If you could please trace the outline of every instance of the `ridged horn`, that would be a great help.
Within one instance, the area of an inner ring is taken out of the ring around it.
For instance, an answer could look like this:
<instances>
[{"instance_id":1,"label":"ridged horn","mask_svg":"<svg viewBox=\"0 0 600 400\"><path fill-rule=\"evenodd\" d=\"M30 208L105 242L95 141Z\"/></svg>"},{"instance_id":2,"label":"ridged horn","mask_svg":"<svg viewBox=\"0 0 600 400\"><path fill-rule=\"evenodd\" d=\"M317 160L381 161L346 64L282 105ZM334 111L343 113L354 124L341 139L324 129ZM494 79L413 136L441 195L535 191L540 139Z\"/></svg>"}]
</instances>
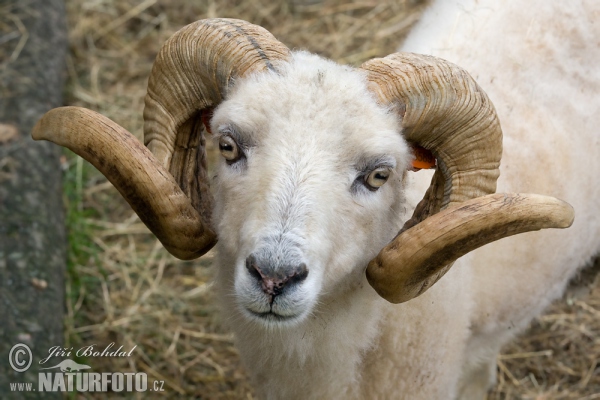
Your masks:
<instances>
[{"instance_id":1,"label":"ridged horn","mask_svg":"<svg viewBox=\"0 0 600 400\"><path fill-rule=\"evenodd\" d=\"M96 166L114 185L170 253L181 259L194 259L207 252L217 241L216 235L211 227L212 196L209 191L202 131L202 113L218 105L222 100L227 88L235 78L267 70L276 71L277 66L289 59L289 50L264 29L244 21L227 19L206 19L186 26L173 35L161 48L151 73L145 104L144 119L145 142L150 150L146 149L127 131L109 119L89 110L73 107L55 109L46 114L38 123L31 134L36 139L45 139L69 148Z\"/></svg>"},{"instance_id":2,"label":"ridged horn","mask_svg":"<svg viewBox=\"0 0 600 400\"><path fill-rule=\"evenodd\" d=\"M500 196L482 197L495 192L502 150L502 133L496 112L489 98L468 73L454 64L435 57L408 53L395 53L385 58L370 60L360 67L366 71L370 88L383 104L394 104L401 114L403 131L407 140L431 151L437 159L437 168L429 188L413 214L397 235L367 266L367 278L377 292L389 301L396 303L407 301L423 293L445 274L457 258L478 247L506 236L542 228L571 226L574 211L565 203L551 198ZM539 203L548 205L539 209L545 213L537 218L526 218L526 212ZM457 212L457 207L472 212ZM493 198L493 205L483 206ZM514 214L524 218L515 221ZM491 210L498 212L492 216Z\"/></svg>"},{"instance_id":3,"label":"ridged horn","mask_svg":"<svg viewBox=\"0 0 600 400\"><path fill-rule=\"evenodd\" d=\"M199 257L214 245L216 241L214 233L202 223L200 216L167 170L159 164L153 155L129 132L111 120L93 111L77 107L64 107L54 109L46 113L33 129L32 135L35 140L48 140L68 148L88 161L104 174L128 202L140 218L158 238L169 252L180 259L191 259Z\"/></svg>"},{"instance_id":4,"label":"ridged horn","mask_svg":"<svg viewBox=\"0 0 600 400\"><path fill-rule=\"evenodd\" d=\"M362 64L361 69L366 70L370 87L384 104L396 104L402 115L402 126L404 135L407 140L433 152L437 160L437 168L431 186L411 220L406 224L411 226L449 206L476 197L495 192L502 152L502 131L494 108L488 97L467 72L456 65L435 57L408 53L396 53L382 59L374 59Z\"/></svg>"},{"instance_id":5,"label":"ridged horn","mask_svg":"<svg viewBox=\"0 0 600 400\"><path fill-rule=\"evenodd\" d=\"M553 197L530 194L513 194L497 193L471 199L446 209L428 218L399 235L392 243L384 248L377 257L369 264L367 276L370 283L382 297L393 303L405 302L423 293L443 275L456 259L479 247L499 239L521 233L548 228L567 228L573 223L574 211L570 205Z\"/></svg>"},{"instance_id":6,"label":"ridged horn","mask_svg":"<svg viewBox=\"0 0 600 400\"><path fill-rule=\"evenodd\" d=\"M162 165L168 169L206 223L210 224L213 199L209 189L205 158L204 139L202 132L202 113L215 107L220 103L233 79L253 73L271 70L276 71L278 66L290 59L290 50L278 41L265 29L242 20L228 19L208 19L195 22L179 30L164 44L156 58L149 80L144 112L144 142Z\"/></svg>"}]
</instances>

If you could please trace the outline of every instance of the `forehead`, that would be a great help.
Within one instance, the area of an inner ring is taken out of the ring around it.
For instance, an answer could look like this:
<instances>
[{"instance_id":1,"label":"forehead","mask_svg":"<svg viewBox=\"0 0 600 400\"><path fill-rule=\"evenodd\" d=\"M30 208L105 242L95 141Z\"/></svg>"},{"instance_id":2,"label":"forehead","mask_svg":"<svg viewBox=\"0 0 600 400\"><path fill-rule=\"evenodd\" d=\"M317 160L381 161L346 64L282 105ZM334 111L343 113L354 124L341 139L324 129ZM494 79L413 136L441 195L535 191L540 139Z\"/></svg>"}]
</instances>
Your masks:
<instances>
[{"instance_id":1,"label":"forehead","mask_svg":"<svg viewBox=\"0 0 600 400\"><path fill-rule=\"evenodd\" d=\"M255 143L279 143L284 140L287 144L298 145L323 142L328 147L334 146L376 153L388 152L395 147L401 147L402 141L397 114L378 104L367 88L364 75L358 70L329 61L305 52L295 52L290 63L277 73L267 72L243 79L236 83L224 102L215 112L213 123L218 128L223 124L232 124Z\"/></svg>"}]
</instances>

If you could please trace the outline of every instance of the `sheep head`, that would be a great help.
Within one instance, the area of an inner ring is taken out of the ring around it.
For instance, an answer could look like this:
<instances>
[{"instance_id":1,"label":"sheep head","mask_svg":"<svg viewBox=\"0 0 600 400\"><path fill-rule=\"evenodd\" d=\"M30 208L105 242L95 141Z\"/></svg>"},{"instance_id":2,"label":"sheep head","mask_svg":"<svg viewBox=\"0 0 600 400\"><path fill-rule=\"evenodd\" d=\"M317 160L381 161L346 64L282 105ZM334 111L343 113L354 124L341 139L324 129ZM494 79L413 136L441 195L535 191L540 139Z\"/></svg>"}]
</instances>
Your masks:
<instances>
[{"instance_id":1,"label":"sheep head","mask_svg":"<svg viewBox=\"0 0 600 400\"><path fill-rule=\"evenodd\" d=\"M392 302L404 302L424 292L448 270L455 259L484 244L517 233L551 227L567 227L573 222L573 209L565 203L545 196L494 194L501 155L501 131L494 108L484 92L465 71L445 61L427 56L400 53L365 63L359 70L343 67L304 53L292 53L262 28L239 20L217 19L199 21L180 30L161 49L150 77L145 112L145 141L150 151L117 124L91 111L70 107L49 111L34 128L33 138L50 140L72 149L100 169L172 254L183 259L199 257L213 246L219 233L221 257L227 261L221 268L234 283L239 304L252 319L297 321L309 313L320 292L352 281L354 276L362 276L366 264L368 281L381 296ZM407 141L430 150L437 158L437 168L428 192L403 228L393 225L403 211L404 178L411 158ZM224 158L218 170L215 205L209 192L202 129L208 110L216 108L210 124Z\"/></svg>"},{"instance_id":2,"label":"sheep head","mask_svg":"<svg viewBox=\"0 0 600 400\"><path fill-rule=\"evenodd\" d=\"M405 214L404 179L411 157L407 143L400 134L400 125L396 113L379 104L367 88L366 74L307 53L295 52L289 61L276 72L264 72L239 81L214 113L210 128L221 146L225 162L221 162L214 181L217 201L214 210L215 227L219 237L218 249L220 282L233 279L233 285L222 289L227 292L233 288L238 309L248 316L280 322L297 320L309 314L317 300L336 296L364 279L364 267L397 232L401 216Z\"/></svg>"}]
</instances>

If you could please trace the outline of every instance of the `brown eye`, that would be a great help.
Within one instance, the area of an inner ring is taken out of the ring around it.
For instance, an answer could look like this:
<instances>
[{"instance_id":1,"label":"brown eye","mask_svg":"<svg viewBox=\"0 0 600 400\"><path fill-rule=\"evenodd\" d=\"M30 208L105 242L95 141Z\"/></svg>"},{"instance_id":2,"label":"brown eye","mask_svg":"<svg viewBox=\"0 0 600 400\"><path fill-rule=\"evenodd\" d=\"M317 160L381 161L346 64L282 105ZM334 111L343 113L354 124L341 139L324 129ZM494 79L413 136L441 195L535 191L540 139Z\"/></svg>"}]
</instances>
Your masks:
<instances>
[{"instance_id":1,"label":"brown eye","mask_svg":"<svg viewBox=\"0 0 600 400\"><path fill-rule=\"evenodd\" d=\"M219 149L222 156L229 162L233 162L237 161L240 157L241 153L239 147L235 141L229 136L221 136L219 139Z\"/></svg>"},{"instance_id":2,"label":"brown eye","mask_svg":"<svg viewBox=\"0 0 600 400\"><path fill-rule=\"evenodd\" d=\"M365 178L365 182L368 188L372 190L376 190L380 187L384 185L388 179L390 175L390 169L385 167L381 167L374 170L368 174Z\"/></svg>"}]
</instances>

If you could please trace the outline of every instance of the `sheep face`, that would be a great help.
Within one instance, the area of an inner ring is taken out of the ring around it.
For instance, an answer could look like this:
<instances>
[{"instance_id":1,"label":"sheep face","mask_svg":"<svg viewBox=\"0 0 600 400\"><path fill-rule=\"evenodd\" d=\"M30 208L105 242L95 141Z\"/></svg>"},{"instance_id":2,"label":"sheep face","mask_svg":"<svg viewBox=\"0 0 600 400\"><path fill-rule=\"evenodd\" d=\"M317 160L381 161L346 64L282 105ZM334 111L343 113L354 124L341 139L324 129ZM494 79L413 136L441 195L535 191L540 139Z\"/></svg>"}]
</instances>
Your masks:
<instances>
[{"instance_id":1,"label":"sheep face","mask_svg":"<svg viewBox=\"0 0 600 400\"><path fill-rule=\"evenodd\" d=\"M301 321L314 310L318 301L354 288L363 282L365 265L396 233L405 212L403 204L403 179L410 157L407 145L401 135L397 114L377 104L368 91L363 77L359 72L306 53L295 53L289 65L278 73L271 72L245 78L235 83L226 100L215 111L211 127L223 156L215 179L216 193L215 225L219 238L219 279L226 296L234 299L237 308L246 318L268 326L292 325Z\"/></svg>"}]
</instances>

